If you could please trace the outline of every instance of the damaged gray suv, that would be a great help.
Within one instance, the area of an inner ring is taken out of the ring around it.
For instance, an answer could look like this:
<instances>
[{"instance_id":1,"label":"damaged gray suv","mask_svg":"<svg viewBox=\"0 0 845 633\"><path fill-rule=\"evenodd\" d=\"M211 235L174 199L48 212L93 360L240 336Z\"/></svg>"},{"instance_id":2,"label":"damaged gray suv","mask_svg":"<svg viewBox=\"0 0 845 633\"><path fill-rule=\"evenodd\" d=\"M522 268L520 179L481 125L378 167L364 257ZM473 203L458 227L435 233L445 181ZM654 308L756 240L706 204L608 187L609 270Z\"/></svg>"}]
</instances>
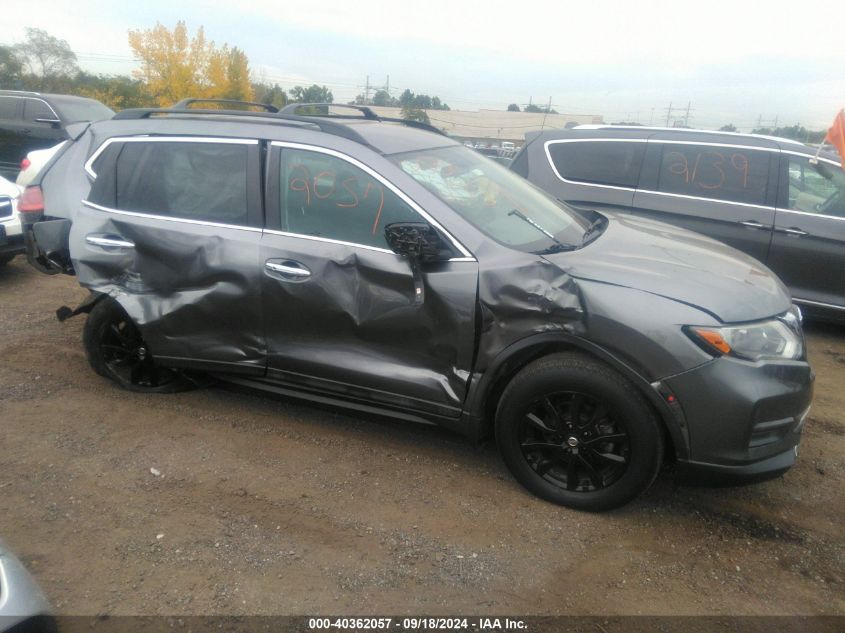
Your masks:
<instances>
[{"instance_id":1,"label":"damaged gray suv","mask_svg":"<svg viewBox=\"0 0 845 633\"><path fill-rule=\"evenodd\" d=\"M806 359L800 314L783 285L763 264L709 238L655 221L611 212L574 211L506 169L423 124L379 118L364 107L342 116L326 105L259 111L197 109L187 100L168 109L123 111L110 120L69 128L71 139L24 194L20 203L30 262L43 272L73 274L92 294L80 307L59 309L60 319L86 311L84 343L92 367L127 390L167 393L196 386L207 376L268 391L448 427L477 440L493 434L506 464L520 484L546 500L584 510L605 510L626 503L649 487L664 462L672 459L681 470L714 479L760 479L780 474L793 465L811 400L813 373Z\"/></svg>"}]
</instances>

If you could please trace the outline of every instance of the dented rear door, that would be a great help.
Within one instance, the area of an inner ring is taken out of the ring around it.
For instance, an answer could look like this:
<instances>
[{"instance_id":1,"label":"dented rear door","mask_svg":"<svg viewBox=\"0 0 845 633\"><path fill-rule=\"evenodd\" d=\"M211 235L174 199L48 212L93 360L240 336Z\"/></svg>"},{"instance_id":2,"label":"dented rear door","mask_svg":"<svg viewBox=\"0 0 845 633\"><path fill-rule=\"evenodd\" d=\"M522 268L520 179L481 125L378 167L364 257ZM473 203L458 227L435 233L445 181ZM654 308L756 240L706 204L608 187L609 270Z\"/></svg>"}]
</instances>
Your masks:
<instances>
[{"instance_id":1,"label":"dented rear door","mask_svg":"<svg viewBox=\"0 0 845 633\"><path fill-rule=\"evenodd\" d=\"M261 321L259 252L261 233L261 206L259 146L256 140L185 137L134 137L110 140L87 162L86 169L92 181L91 191L75 213L70 235L71 259L82 286L113 296L138 326L154 357L170 365L260 374L265 370L266 354Z\"/></svg>"},{"instance_id":2,"label":"dented rear door","mask_svg":"<svg viewBox=\"0 0 845 633\"><path fill-rule=\"evenodd\" d=\"M269 161L267 223L261 250L264 315L269 356L268 376L278 382L407 411L452 418L459 417L472 364L475 339L474 328L478 264L468 253L424 268L425 294L423 302L415 302L413 277L408 261L388 250L383 227L391 222L426 221L412 202L386 180L357 161L327 149L274 143Z\"/></svg>"}]
</instances>

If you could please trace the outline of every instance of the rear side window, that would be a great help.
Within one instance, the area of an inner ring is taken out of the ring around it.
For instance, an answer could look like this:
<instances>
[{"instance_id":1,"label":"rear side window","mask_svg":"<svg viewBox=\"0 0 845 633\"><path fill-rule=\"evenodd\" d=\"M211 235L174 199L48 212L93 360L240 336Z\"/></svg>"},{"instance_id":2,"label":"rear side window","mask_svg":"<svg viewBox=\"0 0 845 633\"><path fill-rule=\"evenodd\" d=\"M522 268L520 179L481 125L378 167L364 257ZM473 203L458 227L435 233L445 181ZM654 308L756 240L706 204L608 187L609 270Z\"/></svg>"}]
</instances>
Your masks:
<instances>
[{"instance_id":1,"label":"rear side window","mask_svg":"<svg viewBox=\"0 0 845 633\"><path fill-rule=\"evenodd\" d=\"M658 191L686 195L761 205L765 204L771 153L758 150L717 146L662 143L661 161L658 180Z\"/></svg>"},{"instance_id":2,"label":"rear side window","mask_svg":"<svg viewBox=\"0 0 845 633\"><path fill-rule=\"evenodd\" d=\"M281 224L282 230L287 232L331 239L388 249L384 233L385 225L396 222L420 222L420 216L390 189L366 172L345 160L318 152L284 148L281 155L279 180Z\"/></svg>"},{"instance_id":3,"label":"rear side window","mask_svg":"<svg viewBox=\"0 0 845 633\"><path fill-rule=\"evenodd\" d=\"M618 141L578 141L574 142L553 142L548 145L549 155L556 170L561 177L570 181L585 183L633 188L637 186L640 170L646 146L646 142Z\"/></svg>"},{"instance_id":4,"label":"rear side window","mask_svg":"<svg viewBox=\"0 0 845 633\"><path fill-rule=\"evenodd\" d=\"M26 121L33 122L39 119L57 120L57 116L49 105L43 101L38 99L25 99L24 114L24 118Z\"/></svg>"},{"instance_id":5,"label":"rear side window","mask_svg":"<svg viewBox=\"0 0 845 633\"><path fill-rule=\"evenodd\" d=\"M9 120L18 118L17 111L20 99L15 97L10 97L0 96L0 119L4 119Z\"/></svg>"},{"instance_id":6,"label":"rear side window","mask_svg":"<svg viewBox=\"0 0 845 633\"><path fill-rule=\"evenodd\" d=\"M118 152L114 160L98 160L94 165L97 177L91 192L90 201L122 210L230 224L247 224L247 162L249 145L237 143L189 142L126 142L110 146L101 158L112 152ZM111 172L96 172L96 168L107 163L114 165Z\"/></svg>"}]
</instances>

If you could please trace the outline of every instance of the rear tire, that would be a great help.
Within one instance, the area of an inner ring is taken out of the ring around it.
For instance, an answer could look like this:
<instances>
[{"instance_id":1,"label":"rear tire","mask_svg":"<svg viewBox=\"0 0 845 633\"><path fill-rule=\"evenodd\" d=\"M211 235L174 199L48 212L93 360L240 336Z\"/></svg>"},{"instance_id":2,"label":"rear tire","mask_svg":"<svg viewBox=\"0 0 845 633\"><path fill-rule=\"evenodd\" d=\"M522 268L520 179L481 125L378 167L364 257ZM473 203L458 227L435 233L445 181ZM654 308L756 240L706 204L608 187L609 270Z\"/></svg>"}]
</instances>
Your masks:
<instances>
[{"instance_id":1,"label":"rear tire","mask_svg":"<svg viewBox=\"0 0 845 633\"><path fill-rule=\"evenodd\" d=\"M504 391L497 410L495 423L496 439L502 457L515 478L532 493L550 502L585 511L604 511L624 505L648 489L658 474L663 459L664 443L660 423L644 398L629 381L609 367L588 356L575 353L559 353L543 358L528 365L515 376Z\"/></svg>"},{"instance_id":2,"label":"rear tire","mask_svg":"<svg viewBox=\"0 0 845 633\"><path fill-rule=\"evenodd\" d=\"M134 392L151 393L172 393L191 389L196 386L179 370L160 366L156 364L138 329L120 305L113 299L107 298L98 301L89 314L83 330L83 342L90 365L99 374L111 380L123 388Z\"/></svg>"}]
</instances>

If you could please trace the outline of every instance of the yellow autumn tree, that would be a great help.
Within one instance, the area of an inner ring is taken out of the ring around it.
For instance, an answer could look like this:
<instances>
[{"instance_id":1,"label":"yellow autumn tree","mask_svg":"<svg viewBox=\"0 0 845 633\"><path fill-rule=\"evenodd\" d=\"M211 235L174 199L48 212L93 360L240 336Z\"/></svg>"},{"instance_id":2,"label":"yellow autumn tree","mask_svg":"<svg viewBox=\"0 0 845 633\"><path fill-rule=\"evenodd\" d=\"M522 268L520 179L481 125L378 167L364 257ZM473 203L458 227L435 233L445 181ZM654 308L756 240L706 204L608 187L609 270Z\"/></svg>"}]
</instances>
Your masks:
<instances>
[{"instance_id":1,"label":"yellow autumn tree","mask_svg":"<svg viewBox=\"0 0 845 633\"><path fill-rule=\"evenodd\" d=\"M142 80L149 95L161 106L167 106L185 98L225 98L251 100L253 95L249 77L249 64L246 55L236 47L231 49L225 44L219 47L205 39L203 27L199 28L194 37L190 37L184 21L179 21L172 31L158 22L151 30L129 30L129 44L134 53L141 61L141 68L134 73L136 77Z\"/></svg>"}]
</instances>

